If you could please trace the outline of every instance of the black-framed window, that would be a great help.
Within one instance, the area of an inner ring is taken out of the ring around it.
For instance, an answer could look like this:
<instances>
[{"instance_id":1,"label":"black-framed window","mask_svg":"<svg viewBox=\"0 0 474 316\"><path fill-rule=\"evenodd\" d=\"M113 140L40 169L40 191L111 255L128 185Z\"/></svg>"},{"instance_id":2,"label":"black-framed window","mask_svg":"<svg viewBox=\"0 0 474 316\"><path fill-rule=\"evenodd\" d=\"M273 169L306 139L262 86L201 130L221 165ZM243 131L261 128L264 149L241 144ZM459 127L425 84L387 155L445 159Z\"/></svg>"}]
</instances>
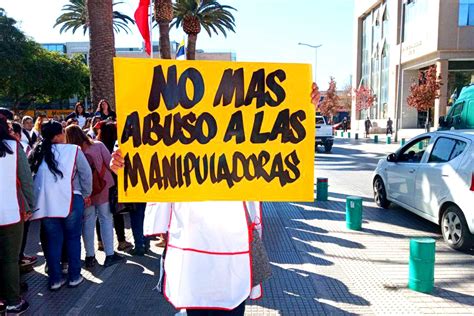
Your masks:
<instances>
[{"instance_id":1,"label":"black-framed window","mask_svg":"<svg viewBox=\"0 0 474 316\"><path fill-rule=\"evenodd\" d=\"M445 163L450 161L459 156L463 152L466 147L466 142L450 138L444 137L440 137L435 143L428 162L431 163Z\"/></svg>"},{"instance_id":2,"label":"black-framed window","mask_svg":"<svg viewBox=\"0 0 474 316\"><path fill-rule=\"evenodd\" d=\"M402 149L398 155L397 162L404 163L420 163L422 159L426 149L430 141L431 137L427 136L416 140L408 144Z\"/></svg>"}]
</instances>

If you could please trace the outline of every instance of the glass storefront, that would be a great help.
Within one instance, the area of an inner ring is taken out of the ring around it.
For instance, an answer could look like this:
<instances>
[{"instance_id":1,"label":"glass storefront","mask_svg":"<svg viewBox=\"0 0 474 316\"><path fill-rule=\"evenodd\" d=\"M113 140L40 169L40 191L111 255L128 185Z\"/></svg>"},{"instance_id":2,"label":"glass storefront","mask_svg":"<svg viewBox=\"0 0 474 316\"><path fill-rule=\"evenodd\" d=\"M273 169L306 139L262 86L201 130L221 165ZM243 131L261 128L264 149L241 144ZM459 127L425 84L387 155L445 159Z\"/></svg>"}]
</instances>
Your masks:
<instances>
[{"instance_id":1,"label":"glass storefront","mask_svg":"<svg viewBox=\"0 0 474 316\"><path fill-rule=\"evenodd\" d=\"M361 40L362 40L361 59L361 70L359 86L364 85L370 87L375 97L375 103L369 111L361 111L358 118L364 118L368 116L372 119L387 119L388 95L389 65L389 48L386 43L389 35L390 25L390 16L388 10L387 1L383 1L379 6L375 8L363 18Z\"/></svg>"}]
</instances>

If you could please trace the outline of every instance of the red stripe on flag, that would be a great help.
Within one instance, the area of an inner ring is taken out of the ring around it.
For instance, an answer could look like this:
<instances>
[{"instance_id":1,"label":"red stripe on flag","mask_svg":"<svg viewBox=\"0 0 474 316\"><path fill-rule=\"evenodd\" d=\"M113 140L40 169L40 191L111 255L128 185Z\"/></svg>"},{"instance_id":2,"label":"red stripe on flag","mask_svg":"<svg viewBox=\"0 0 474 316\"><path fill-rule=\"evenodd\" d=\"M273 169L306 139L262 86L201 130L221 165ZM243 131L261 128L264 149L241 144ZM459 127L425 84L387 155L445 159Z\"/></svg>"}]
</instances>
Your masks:
<instances>
[{"instance_id":1,"label":"red stripe on flag","mask_svg":"<svg viewBox=\"0 0 474 316\"><path fill-rule=\"evenodd\" d=\"M148 12L149 10L150 0L140 0L139 5L134 15L135 20L139 30L145 42L145 50L148 55L150 55L151 51L150 35L149 24L149 20Z\"/></svg>"}]
</instances>

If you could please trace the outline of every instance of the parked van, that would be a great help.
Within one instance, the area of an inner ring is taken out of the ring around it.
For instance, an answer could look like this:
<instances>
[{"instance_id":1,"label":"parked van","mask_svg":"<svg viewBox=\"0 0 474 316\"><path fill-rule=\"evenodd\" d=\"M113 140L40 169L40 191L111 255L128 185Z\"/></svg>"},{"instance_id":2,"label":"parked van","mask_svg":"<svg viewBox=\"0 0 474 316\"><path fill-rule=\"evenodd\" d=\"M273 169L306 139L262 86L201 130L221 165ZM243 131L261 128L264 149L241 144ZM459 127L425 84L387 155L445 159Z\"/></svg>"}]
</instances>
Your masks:
<instances>
[{"instance_id":1,"label":"parked van","mask_svg":"<svg viewBox=\"0 0 474 316\"><path fill-rule=\"evenodd\" d=\"M461 92L459 98L455 102L446 116L440 117L439 122L439 130L462 129L474 129L474 83L472 85L464 87Z\"/></svg>"}]
</instances>

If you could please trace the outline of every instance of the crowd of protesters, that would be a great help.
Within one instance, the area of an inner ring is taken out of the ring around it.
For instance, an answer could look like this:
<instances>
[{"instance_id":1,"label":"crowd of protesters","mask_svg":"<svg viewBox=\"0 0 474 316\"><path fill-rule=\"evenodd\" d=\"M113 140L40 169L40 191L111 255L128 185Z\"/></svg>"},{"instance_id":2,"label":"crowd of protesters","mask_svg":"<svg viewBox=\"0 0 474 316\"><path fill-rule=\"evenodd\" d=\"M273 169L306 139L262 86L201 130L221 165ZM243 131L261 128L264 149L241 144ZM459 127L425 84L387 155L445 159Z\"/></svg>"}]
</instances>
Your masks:
<instances>
[{"instance_id":1,"label":"crowd of protesters","mask_svg":"<svg viewBox=\"0 0 474 316\"><path fill-rule=\"evenodd\" d=\"M95 256L96 250L95 236L97 231L98 241L98 250L106 252L103 267L109 267L125 259L114 250L114 228L118 241L117 251L127 251L133 255L143 256L148 250L150 244L143 235L144 204L119 205L117 199L116 176L110 170L109 165L117 138L116 115L106 100L101 100L95 113L88 113L81 102L77 103L73 112L61 121L39 116L35 119L29 116L20 118L6 108L0 108L0 171L2 199L0 206L0 314L19 315L26 311L30 305L22 297L22 293L28 290L28 285L20 280L20 273L32 270L39 258L25 254L26 238L32 238L29 228L31 221L40 220L39 238L46 261L45 271L48 275L50 291L56 291L66 284L72 288L80 285L84 280L81 274L81 237L86 252L84 268L93 268L97 262ZM135 246L126 240L123 209L129 210Z\"/></svg>"},{"instance_id":2,"label":"crowd of protesters","mask_svg":"<svg viewBox=\"0 0 474 316\"><path fill-rule=\"evenodd\" d=\"M119 147L115 148L117 133L115 113L106 100L101 100L94 115L87 114L82 104L78 102L73 113L61 122L40 117L33 123L33 118L27 117L15 121L13 113L0 107L0 187L5 202L0 204L0 311L10 315L20 315L30 307L21 295L28 285L20 282L20 267L34 264L38 258L24 254L30 220L41 220L40 239L45 257L50 291L57 291L66 284L73 288L79 286L84 280L81 274L81 236L85 250L84 266L89 269L96 265L95 230L99 241L99 249L105 252L104 268L122 262L124 258L114 251L113 233L114 227L118 241L118 250L130 249L130 255L143 256L149 249L149 239L144 236L167 234L167 248L161 260L160 281L157 287L176 309L186 309L187 315L244 315L246 298L258 299L263 295L261 283L271 275L271 268L261 237L263 225L261 203L244 201L175 202L171 203L134 203L120 206L117 201L116 172L124 167L124 160ZM123 215L118 211L128 209L134 242L134 247L125 240ZM315 106L320 98L317 86L313 83L311 101Z\"/></svg>"}]
</instances>

